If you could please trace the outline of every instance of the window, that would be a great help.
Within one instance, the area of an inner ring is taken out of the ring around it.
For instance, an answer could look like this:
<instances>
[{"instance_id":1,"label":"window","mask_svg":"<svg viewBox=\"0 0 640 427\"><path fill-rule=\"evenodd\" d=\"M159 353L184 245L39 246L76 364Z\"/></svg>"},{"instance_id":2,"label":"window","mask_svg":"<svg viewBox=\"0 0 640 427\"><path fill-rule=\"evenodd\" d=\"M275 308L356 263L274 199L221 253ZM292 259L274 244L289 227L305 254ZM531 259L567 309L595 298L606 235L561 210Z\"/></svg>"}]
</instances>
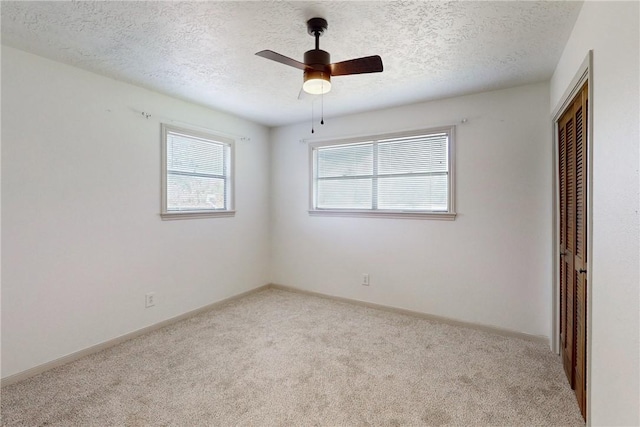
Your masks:
<instances>
[{"instance_id":1,"label":"window","mask_svg":"<svg viewBox=\"0 0 640 427\"><path fill-rule=\"evenodd\" d=\"M233 140L214 135L170 126L162 124L162 211L161 215L163 219L178 219L198 217L233 216L232 179L233 155L234 151Z\"/></svg>"},{"instance_id":2,"label":"window","mask_svg":"<svg viewBox=\"0 0 640 427\"><path fill-rule=\"evenodd\" d=\"M312 143L310 148L311 168L311 198L310 215L381 216L450 219L455 219L454 201L453 150L454 126L451 127L337 141Z\"/></svg>"}]
</instances>

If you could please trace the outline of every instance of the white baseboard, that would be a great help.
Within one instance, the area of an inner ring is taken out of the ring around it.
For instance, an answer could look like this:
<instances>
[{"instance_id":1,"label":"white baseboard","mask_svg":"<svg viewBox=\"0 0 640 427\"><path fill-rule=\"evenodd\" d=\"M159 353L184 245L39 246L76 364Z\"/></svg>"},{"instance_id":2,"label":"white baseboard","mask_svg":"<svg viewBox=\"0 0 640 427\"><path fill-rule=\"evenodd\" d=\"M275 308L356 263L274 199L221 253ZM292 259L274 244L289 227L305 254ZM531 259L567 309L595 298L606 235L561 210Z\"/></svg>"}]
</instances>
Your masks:
<instances>
[{"instance_id":1,"label":"white baseboard","mask_svg":"<svg viewBox=\"0 0 640 427\"><path fill-rule=\"evenodd\" d=\"M307 294L355 304L367 307L373 308L414 316L447 324L457 326L488 332L500 335L522 339L543 344L549 346L549 337L534 335L502 328L494 326L462 321L450 318L407 309L384 305L370 302L311 291L289 286L277 284L269 284L271 288Z\"/></svg>"},{"instance_id":2,"label":"white baseboard","mask_svg":"<svg viewBox=\"0 0 640 427\"><path fill-rule=\"evenodd\" d=\"M152 325L137 330L93 346L78 351L34 367L6 377L1 379L0 383L2 387L16 383L49 370L71 362L78 359L100 351L114 346L126 341L177 322L178 322L245 296L272 287L268 284L223 299Z\"/></svg>"}]
</instances>

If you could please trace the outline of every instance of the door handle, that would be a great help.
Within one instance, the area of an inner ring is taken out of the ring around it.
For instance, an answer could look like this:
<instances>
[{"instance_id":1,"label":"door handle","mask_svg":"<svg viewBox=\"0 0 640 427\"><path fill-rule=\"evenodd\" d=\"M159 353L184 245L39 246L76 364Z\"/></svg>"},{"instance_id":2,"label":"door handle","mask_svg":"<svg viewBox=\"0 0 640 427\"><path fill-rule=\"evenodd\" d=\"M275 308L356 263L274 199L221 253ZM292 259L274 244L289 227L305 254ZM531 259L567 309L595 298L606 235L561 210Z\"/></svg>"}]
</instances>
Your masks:
<instances>
[{"instance_id":1,"label":"door handle","mask_svg":"<svg viewBox=\"0 0 640 427\"><path fill-rule=\"evenodd\" d=\"M585 269L581 269L577 272L581 273L585 273L588 271Z\"/></svg>"}]
</instances>

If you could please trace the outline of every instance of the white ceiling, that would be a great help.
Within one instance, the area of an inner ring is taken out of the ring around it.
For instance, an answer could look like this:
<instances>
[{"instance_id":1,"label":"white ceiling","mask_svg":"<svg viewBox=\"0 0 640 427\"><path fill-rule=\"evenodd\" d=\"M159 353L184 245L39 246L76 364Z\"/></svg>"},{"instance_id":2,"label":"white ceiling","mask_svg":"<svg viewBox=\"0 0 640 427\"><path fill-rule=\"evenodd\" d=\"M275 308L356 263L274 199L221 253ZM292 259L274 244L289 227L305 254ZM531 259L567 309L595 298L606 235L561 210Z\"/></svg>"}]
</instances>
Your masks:
<instances>
[{"instance_id":1,"label":"white ceiling","mask_svg":"<svg viewBox=\"0 0 640 427\"><path fill-rule=\"evenodd\" d=\"M1 1L1 28L3 44L199 104L232 113L269 126L274 126L309 120L312 96L297 100L302 81L302 71L256 56L254 52L269 49L302 62L304 51L314 48L314 39L306 33L306 20L316 16L327 18L328 29L320 40L320 48L331 53L332 62L378 54L384 62L384 73L334 77L332 91L324 97L324 114L328 117L542 81L550 78L583 3L566 1L496 2L386 1L382 2L230 1L172 2L141 1L59 2Z\"/></svg>"}]
</instances>

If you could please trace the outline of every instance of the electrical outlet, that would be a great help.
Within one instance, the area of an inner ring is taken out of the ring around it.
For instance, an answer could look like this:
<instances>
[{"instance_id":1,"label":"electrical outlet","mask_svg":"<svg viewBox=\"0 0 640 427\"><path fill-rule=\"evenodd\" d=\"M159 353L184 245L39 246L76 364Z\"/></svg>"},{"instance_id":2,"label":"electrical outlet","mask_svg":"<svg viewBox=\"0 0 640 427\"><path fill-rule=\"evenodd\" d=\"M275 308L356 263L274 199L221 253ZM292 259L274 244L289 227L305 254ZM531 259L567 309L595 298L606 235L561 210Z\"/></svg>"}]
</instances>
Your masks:
<instances>
[{"instance_id":1,"label":"electrical outlet","mask_svg":"<svg viewBox=\"0 0 640 427\"><path fill-rule=\"evenodd\" d=\"M362 285L367 286L371 285L370 284L370 281L369 274L365 274L367 273L363 274Z\"/></svg>"},{"instance_id":2,"label":"electrical outlet","mask_svg":"<svg viewBox=\"0 0 640 427\"><path fill-rule=\"evenodd\" d=\"M148 292L145 296L145 308L149 308L154 306L155 304L155 293L153 292L149 293Z\"/></svg>"}]
</instances>

